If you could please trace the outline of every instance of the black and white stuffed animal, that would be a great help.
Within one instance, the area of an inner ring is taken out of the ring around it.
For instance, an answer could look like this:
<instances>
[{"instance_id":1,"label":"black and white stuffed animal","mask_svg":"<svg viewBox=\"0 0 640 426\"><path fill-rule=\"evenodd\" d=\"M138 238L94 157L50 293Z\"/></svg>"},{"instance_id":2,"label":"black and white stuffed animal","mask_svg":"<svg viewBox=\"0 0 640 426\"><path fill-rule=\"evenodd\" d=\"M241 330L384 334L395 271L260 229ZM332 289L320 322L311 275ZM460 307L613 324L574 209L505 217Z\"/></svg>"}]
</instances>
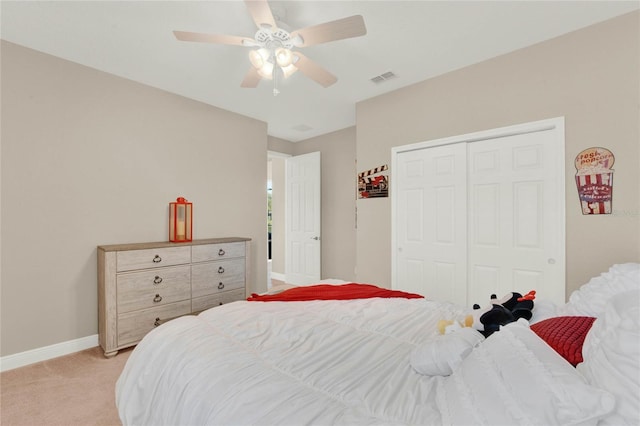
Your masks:
<instances>
[{"instance_id":1,"label":"black and white stuffed animal","mask_svg":"<svg viewBox=\"0 0 640 426\"><path fill-rule=\"evenodd\" d=\"M487 337L499 330L501 326L517 321L520 318L531 319L535 296L536 291L532 291L524 295L515 292L509 293L502 298L498 300L495 294L491 294L491 302L489 306L483 309L477 304L473 304L473 321L471 326L482 334Z\"/></svg>"},{"instance_id":2,"label":"black and white stuffed animal","mask_svg":"<svg viewBox=\"0 0 640 426\"><path fill-rule=\"evenodd\" d=\"M536 291L532 290L524 296L516 292L509 293L499 300L497 298L495 294L491 294L491 303L494 305L501 305L505 308L510 311L516 321L520 318L524 318L529 321L532 317L532 313Z\"/></svg>"}]
</instances>

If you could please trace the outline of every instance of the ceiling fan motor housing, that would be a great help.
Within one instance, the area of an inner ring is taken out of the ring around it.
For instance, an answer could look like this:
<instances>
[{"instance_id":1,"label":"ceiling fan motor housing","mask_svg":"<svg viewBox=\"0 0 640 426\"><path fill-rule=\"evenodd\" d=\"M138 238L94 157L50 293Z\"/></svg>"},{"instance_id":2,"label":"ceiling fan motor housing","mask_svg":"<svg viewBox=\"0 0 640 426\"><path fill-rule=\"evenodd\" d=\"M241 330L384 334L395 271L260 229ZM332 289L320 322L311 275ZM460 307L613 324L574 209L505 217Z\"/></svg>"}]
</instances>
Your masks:
<instances>
[{"instance_id":1,"label":"ceiling fan motor housing","mask_svg":"<svg viewBox=\"0 0 640 426\"><path fill-rule=\"evenodd\" d=\"M289 32L280 28L276 28L273 30L269 27L262 27L255 33L255 40L263 47L270 49L274 49L279 47L283 47L289 49L297 45L296 41L299 36L292 38Z\"/></svg>"}]
</instances>

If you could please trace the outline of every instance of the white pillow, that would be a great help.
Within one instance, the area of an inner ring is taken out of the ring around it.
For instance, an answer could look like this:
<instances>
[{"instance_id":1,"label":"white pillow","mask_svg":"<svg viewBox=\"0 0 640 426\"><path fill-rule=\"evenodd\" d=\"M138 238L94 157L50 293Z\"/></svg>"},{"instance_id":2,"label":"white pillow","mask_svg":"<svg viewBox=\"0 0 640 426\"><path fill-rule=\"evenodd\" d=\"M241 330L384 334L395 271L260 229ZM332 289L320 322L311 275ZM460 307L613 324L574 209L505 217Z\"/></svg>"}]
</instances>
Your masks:
<instances>
[{"instance_id":1,"label":"white pillow","mask_svg":"<svg viewBox=\"0 0 640 426\"><path fill-rule=\"evenodd\" d=\"M609 300L614 296L620 293L635 289L640 289L640 263L626 263L613 265L607 272L593 278L588 282L572 293L569 300L566 305L559 307L558 312L558 316L589 316L598 318L602 315Z\"/></svg>"},{"instance_id":2,"label":"white pillow","mask_svg":"<svg viewBox=\"0 0 640 426\"><path fill-rule=\"evenodd\" d=\"M588 385L583 377L564 359L528 328L527 322L523 319L507 325L489 337L466 357L452 375L439 382L437 401L442 417L443 424L454 425L595 425L598 420L613 409L615 401L610 393Z\"/></svg>"},{"instance_id":3,"label":"white pillow","mask_svg":"<svg viewBox=\"0 0 640 426\"><path fill-rule=\"evenodd\" d=\"M471 328L462 328L459 330L450 334L440 335L433 338L414 349L412 353L410 362L415 371L420 374L432 376L444 376L449 375L459 366L462 361L473 349L476 346L486 338L476 330Z\"/></svg>"},{"instance_id":4,"label":"white pillow","mask_svg":"<svg viewBox=\"0 0 640 426\"><path fill-rule=\"evenodd\" d=\"M600 422L604 425L640 425L640 290L633 290L618 295L612 298L603 315L595 321L585 339L583 346L583 354L584 362L578 365L577 370L586 377L589 383L612 393L616 398L616 409Z\"/></svg>"}]
</instances>

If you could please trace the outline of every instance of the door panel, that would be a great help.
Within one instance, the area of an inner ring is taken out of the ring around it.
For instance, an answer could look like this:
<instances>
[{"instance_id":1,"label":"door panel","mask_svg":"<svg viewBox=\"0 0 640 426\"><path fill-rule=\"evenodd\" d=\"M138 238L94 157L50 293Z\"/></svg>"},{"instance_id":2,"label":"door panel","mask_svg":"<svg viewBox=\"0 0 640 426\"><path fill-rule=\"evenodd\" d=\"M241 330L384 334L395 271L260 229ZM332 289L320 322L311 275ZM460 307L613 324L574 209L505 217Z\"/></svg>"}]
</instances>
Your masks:
<instances>
[{"instance_id":1,"label":"door panel","mask_svg":"<svg viewBox=\"0 0 640 426\"><path fill-rule=\"evenodd\" d=\"M564 268L556 267L556 260L563 256L561 249L559 219L563 214L562 202L556 190L558 180L563 179L553 159L555 142L552 131L543 131L498 138L468 144L469 156L468 178L471 203L470 208L468 257L471 270L476 271L469 276L469 303L485 303L492 292L501 296L511 291L525 293L533 289L555 301L564 301Z\"/></svg>"},{"instance_id":2,"label":"door panel","mask_svg":"<svg viewBox=\"0 0 640 426\"><path fill-rule=\"evenodd\" d=\"M314 283L321 279L321 243L320 239L321 231L320 152L315 152L286 159L286 182L287 190L286 194L285 271L285 279L287 283L298 285Z\"/></svg>"},{"instance_id":3,"label":"door panel","mask_svg":"<svg viewBox=\"0 0 640 426\"><path fill-rule=\"evenodd\" d=\"M397 215L396 283L401 283L402 290L418 293L435 300L451 300L463 303L464 291L466 280L466 255L464 245L466 238L466 195L464 191L465 159L466 154L464 146L449 146L398 154L397 164L397 198L398 202Z\"/></svg>"}]
</instances>

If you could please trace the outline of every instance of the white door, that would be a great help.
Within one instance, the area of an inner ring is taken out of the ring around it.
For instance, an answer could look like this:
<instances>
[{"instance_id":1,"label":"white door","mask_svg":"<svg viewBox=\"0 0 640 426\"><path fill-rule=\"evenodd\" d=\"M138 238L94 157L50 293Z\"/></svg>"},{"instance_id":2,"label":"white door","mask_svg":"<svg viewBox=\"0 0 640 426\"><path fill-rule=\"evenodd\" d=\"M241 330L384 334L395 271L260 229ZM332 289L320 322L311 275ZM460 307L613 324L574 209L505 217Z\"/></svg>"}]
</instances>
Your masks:
<instances>
[{"instance_id":1,"label":"white door","mask_svg":"<svg viewBox=\"0 0 640 426\"><path fill-rule=\"evenodd\" d=\"M400 153L395 167L395 174L397 181L397 227L396 231L398 242L397 281L402 284L402 290L420 294L435 300L447 300L460 304L466 304L466 181L466 144L456 144Z\"/></svg>"},{"instance_id":2,"label":"white door","mask_svg":"<svg viewBox=\"0 0 640 426\"><path fill-rule=\"evenodd\" d=\"M555 137L552 131L541 131L476 142L468 144L468 190L469 194L468 249L468 281L469 301L484 305L491 293L501 296L513 290L523 294L535 289L541 297L562 304L565 299L564 270L564 193L559 191L559 183L565 178L559 171Z\"/></svg>"},{"instance_id":3,"label":"white door","mask_svg":"<svg viewBox=\"0 0 640 426\"><path fill-rule=\"evenodd\" d=\"M487 305L491 294L503 295L514 290L523 294L536 289L539 298L561 304L565 303L564 170L564 124L562 119L553 119L395 148L392 157L392 287L421 294L433 300L446 300L467 306L474 304Z\"/></svg>"},{"instance_id":4,"label":"white door","mask_svg":"<svg viewBox=\"0 0 640 426\"><path fill-rule=\"evenodd\" d=\"M285 254L285 279L287 283L297 285L310 284L321 280L321 191L320 152L311 153L286 159L286 203Z\"/></svg>"}]
</instances>

